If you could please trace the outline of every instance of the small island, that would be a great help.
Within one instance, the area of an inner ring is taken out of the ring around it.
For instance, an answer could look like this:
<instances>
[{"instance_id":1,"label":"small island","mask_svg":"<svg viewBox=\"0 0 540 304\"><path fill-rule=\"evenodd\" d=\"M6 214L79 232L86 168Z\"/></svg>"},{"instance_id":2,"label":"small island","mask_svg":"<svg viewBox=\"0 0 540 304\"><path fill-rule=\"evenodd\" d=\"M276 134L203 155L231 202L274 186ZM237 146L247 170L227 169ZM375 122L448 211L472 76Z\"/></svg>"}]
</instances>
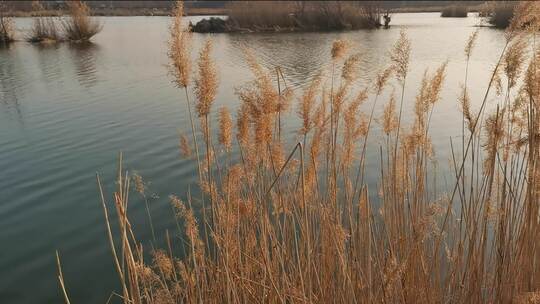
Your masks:
<instances>
[{"instance_id":1,"label":"small island","mask_svg":"<svg viewBox=\"0 0 540 304\"><path fill-rule=\"evenodd\" d=\"M391 19L389 10L385 10L376 3L366 2L338 2L334 3L324 2L283 2L278 6L271 2L231 2L228 8L228 19L214 17L203 19L195 24L191 24L191 31L201 33L246 32L276 32L353 30L358 29L374 29L383 26L382 18L384 21L384 26L388 27Z\"/></svg>"}]
</instances>

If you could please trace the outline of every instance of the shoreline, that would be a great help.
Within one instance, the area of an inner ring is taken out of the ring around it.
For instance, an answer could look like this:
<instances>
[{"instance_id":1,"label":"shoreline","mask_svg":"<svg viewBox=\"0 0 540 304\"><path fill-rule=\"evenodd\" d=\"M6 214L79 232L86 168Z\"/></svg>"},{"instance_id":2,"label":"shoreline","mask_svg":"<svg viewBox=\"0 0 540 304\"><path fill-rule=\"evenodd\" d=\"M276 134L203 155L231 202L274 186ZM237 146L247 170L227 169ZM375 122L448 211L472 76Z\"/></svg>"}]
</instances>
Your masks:
<instances>
[{"instance_id":1,"label":"shoreline","mask_svg":"<svg viewBox=\"0 0 540 304\"><path fill-rule=\"evenodd\" d=\"M92 8L92 15L97 16L170 16L171 12L171 9L153 8ZM44 10L39 12L18 10L19 11L8 11L5 16L14 17L29 17L40 16L44 17L49 16L61 16L66 15L66 10ZM197 16L220 15L228 15L229 10L225 8L190 8L186 10L186 16ZM400 8L392 9L392 13L440 13L445 6L437 6L435 7L418 7ZM475 13L479 11L477 7L469 7L469 13Z\"/></svg>"},{"instance_id":2,"label":"shoreline","mask_svg":"<svg viewBox=\"0 0 540 304\"><path fill-rule=\"evenodd\" d=\"M135 8L118 8L112 9L108 8L104 9L99 8L92 9L92 16L171 16L171 9L165 9ZM63 16L68 15L67 10L53 10L31 11L10 11L6 13L6 16L11 17L32 17L36 16L45 17ZM192 8L187 10L187 16L197 16L220 15L228 15L228 9L202 8Z\"/></svg>"}]
</instances>

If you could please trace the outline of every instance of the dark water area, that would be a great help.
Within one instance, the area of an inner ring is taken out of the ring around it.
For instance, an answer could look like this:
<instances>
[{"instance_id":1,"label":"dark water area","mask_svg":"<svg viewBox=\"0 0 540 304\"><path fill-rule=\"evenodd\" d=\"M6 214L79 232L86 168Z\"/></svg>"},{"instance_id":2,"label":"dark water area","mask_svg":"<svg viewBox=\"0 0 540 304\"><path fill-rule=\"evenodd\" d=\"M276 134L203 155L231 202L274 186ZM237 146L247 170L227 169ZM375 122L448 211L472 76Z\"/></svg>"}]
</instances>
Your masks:
<instances>
[{"instance_id":1,"label":"dark water area","mask_svg":"<svg viewBox=\"0 0 540 304\"><path fill-rule=\"evenodd\" d=\"M149 202L156 232L162 239L166 229L172 230L176 227L168 200L170 194L185 196L189 186L194 187L197 180L196 161L181 158L178 147L179 130L189 132L189 119L184 93L175 87L167 71L168 17L103 17L104 29L91 44L63 44L39 46L20 41L0 50L0 243L0 303L60 303L62 298L57 280L55 250L61 254L66 286L73 303L106 303L112 291L119 291L95 176L99 171L108 199L114 190L118 153L123 152L125 169L141 173L153 195ZM206 38L214 40L214 57L217 63L220 85L214 111L226 104L234 114L240 103L233 90L252 78L242 54L243 47L249 47L266 68L281 67L288 85L294 88L296 97L319 70L330 68L330 47L335 38L352 41L354 52L361 52L360 76L356 89L362 89L388 62L388 52L404 27L412 43L411 69L405 93L404 125L413 121L413 103L425 69L432 71L448 59L447 79L432 117L430 131L442 180L449 178L450 138L458 139L461 135L461 116L457 100L465 69L464 45L480 20L476 18L440 18L438 13L394 14L390 29L318 33L194 34L194 49L198 50ZM480 27L477 45L471 58L468 83L473 109L477 110L489 81L489 76L504 45L503 31ZM144 204L133 191L129 214L137 236L146 246L151 237ZM369 142L367 170L368 183L377 184L378 148L384 142L377 122ZM293 110L284 117L284 133L290 151L300 138L296 131L301 123ZM16 18L16 27L23 30L31 25L31 18ZM380 116L391 89L387 89L375 114ZM371 99L364 105L366 110L371 106ZM488 102L488 107L493 107L496 102Z\"/></svg>"}]
</instances>

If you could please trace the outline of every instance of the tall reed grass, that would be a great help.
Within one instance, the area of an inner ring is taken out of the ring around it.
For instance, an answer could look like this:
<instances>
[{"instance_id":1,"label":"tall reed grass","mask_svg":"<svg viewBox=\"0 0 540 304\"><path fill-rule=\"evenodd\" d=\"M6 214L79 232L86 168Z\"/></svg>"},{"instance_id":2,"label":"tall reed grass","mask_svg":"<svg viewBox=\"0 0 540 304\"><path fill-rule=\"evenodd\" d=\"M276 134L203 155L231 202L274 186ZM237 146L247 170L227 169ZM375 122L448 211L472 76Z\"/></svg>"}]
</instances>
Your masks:
<instances>
[{"instance_id":1,"label":"tall reed grass","mask_svg":"<svg viewBox=\"0 0 540 304\"><path fill-rule=\"evenodd\" d=\"M467 17L468 15L468 9L466 6L460 5L451 5L453 6L448 6L444 8L441 12L441 17Z\"/></svg>"},{"instance_id":2,"label":"tall reed grass","mask_svg":"<svg viewBox=\"0 0 540 304\"><path fill-rule=\"evenodd\" d=\"M190 35L182 25L182 3L178 2L171 32L169 54L175 83L185 91L190 110L189 90L196 94L196 113L203 135L204 149L200 149L193 123L191 143L182 135L182 145L194 145L197 157L201 197L171 195L170 200L179 228L173 238L167 231L165 249L151 249L152 261L144 261L143 246L135 237L127 212L128 198L133 178L123 167L120 156L116 189L110 203L103 190L99 174L97 178L112 253L121 284L120 300L124 303L513 303L536 303L540 297L540 249L537 243L540 236L539 196L540 158L539 148L540 114L540 48L534 43L530 57L525 50L540 26L538 21L522 31L523 16L540 16L540 4L532 2L520 4L505 37L505 46L496 63L483 99L473 102L469 99L468 68L479 32L473 32L463 51L467 65L457 103L463 111L462 133L458 141L451 140L453 182L446 193L436 188L432 167L433 149L430 136L431 118L440 101L440 93L444 85L447 63L426 70L414 103L414 122L410 125L403 125L404 92L409 74L412 46L405 32L401 33L389 55L390 64L383 68L370 86L356 90L358 55L352 52L348 43L338 39L331 47L331 68L321 72L297 97L296 111L303 124L298 133L302 139L293 147L286 147L279 134L281 116L293 98L278 72L268 70L259 65L255 56L246 50L246 57L254 79L237 90L240 104L236 117L236 133L227 109L220 109L218 142L213 139L208 114L212 112L218 80L215 75L215 63L211 58L211 41L200 50L195 83L191 83ZM376 144L371 136L373 123L381 122L384 139L377 148L380 164L376 171L366 172L366 148ZM120 245L115 241L107 204L112 204L117 211ZM230 161L232 138L242 158L237 162ZM379 176L378 187L368 188L366 174ZM393 84L399 90L385 103L382 96ZM495 99L498 103L495 111L487 112L487 100ZM384 106L383 117L375 117L374 108ZM368 112L364 113L359 105L370 103ZM198 206L202 206L202 217L195 216ZM172 251L179 246L185 254Z\"/></svg>"},{"instance_id":3,"label":"tall reed grass","mask_svg":"<svg viewBox=\"0 0 540 304\"><path fill-rule=\"evenodd\" d=\"M65 1L69 11L69 15L66 19L62 19L61 23L65 39L75 42L83 42L88 41L95 35L101 31L103 27L102 23L90 16L90 9L84 2L78 1Z\"/></svg>"},{"instance_id":4,"label":"tall reed grass","mask_svg":"<svg viewBox=\"0 0 540 304\"><path fill-rule=\"evenodd\" d=\"M12 18L6 15L6 13L7 9L4 3L0 3L0 44L6 44L11 42L15 40L14 35L14 26Z\"/></svg>"}]
</instances>

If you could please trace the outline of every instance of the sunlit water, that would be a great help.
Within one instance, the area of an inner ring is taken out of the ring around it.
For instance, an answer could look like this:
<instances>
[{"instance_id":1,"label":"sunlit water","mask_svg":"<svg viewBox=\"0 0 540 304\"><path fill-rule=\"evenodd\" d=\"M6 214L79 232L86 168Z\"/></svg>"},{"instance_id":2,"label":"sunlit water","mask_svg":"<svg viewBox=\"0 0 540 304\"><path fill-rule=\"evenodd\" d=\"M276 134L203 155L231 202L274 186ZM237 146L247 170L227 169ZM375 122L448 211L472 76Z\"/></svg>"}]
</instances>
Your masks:
<instances>
[{"instance_id":1,"label":"sunlit water","mask_svg":"<svg viewBox=\"0 0 540 304\"><path fill-rule=\"evenodd\" d=\"M156 231L161 239L167 229L176 229L167 196L174 193L184 197L188 187L196 182L196 163L179 157L178 130L189 132L189 121L184 94L172 84L166 66L167 17L104 17L104 31L96 36L92 45L71 45L67 43L43 47L19 41L0 51L0 223L0 303L58 303L62 300L56 276L55 250L60 250L67 288L73 303L105 303L113 290L119 291L95 179L95 172L101 173L107 197L112 194L118 152L123 151L125 168L139 173L150 182L148 190L156 195L149 201ZM220 87L214 109L227 104L233 111L240 105L233 89L251 78L242 55L242 47L250 47L265 67L281 66L288 85L296 89L297 94L321 68L329 68L331 42L340 37L354 42L354 51L362 53L361 75L357 88L364 86L388 61L387 52L398 37L400 29L406 28L413 46L411 68L405 93L404 124L411 123L413 102L425 68L433 69L448 59L447 77L440 102L436 105L431 122L431 134L440 168L448 167L450 137L457 139L461 133L461 115L458 109L457 96L464 76L465 62L463 51L466 40L479 22L476 18L441 18L436 14L394 14L391 29L368 30L334 33L194 34L194 46L197 50L205 38L212 38L215 44L214 54L220 75ZM488 76L504 45L503 32L482 27L470 64L469 86L474 110L478 108L488 83ZM129 209L136 236L147 244L151 237L143 203L133 194ZM379 144L383 143L379 127L376 123L369 147L367 169L368 181L376 186ZM298 137L296 132L299 122L293 111L285 119L284 133L291 149ZM28 28L31 20L22 18L15 21L20 29ZM376 111L378 116L387 100L385 95ZM441 169L441 180L449 176Z\"/></svg>"}]
</instances>

